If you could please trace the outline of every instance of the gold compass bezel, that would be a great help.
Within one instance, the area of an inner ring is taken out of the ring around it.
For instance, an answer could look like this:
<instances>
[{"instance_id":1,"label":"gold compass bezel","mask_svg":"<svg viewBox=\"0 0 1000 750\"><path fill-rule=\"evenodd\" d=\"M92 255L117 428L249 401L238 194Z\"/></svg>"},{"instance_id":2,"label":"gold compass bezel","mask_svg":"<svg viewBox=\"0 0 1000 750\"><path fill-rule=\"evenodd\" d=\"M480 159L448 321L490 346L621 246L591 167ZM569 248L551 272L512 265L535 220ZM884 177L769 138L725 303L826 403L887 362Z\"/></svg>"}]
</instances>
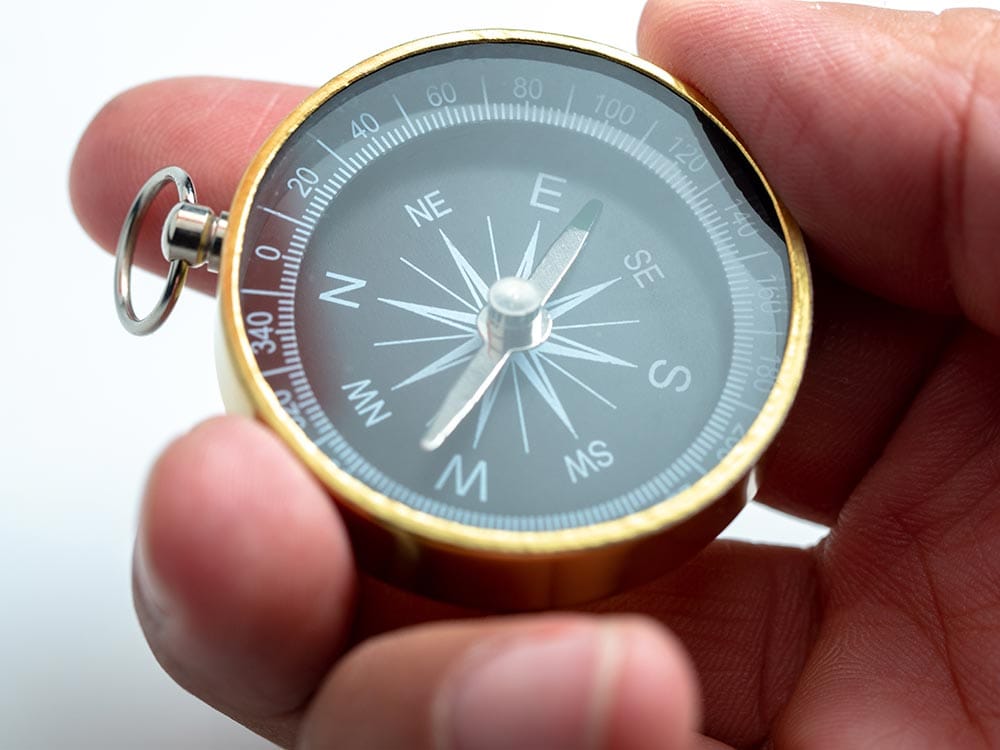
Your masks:
<instances>
[{"instance_id":1,"label":"gold compass bezel","mask_svg":"<svg viewBox=\"0 0 1000 750\"><path fill-rule=\"evenodd\" d=\"M422 554L432 547L448 556L477 557L503 565L504 560L536 558L550 561L554 558L582 559L586 552L623 546L626 558L628 548L647 538L665 535L674 527L685 527L690 537L690 520L705 514L711 535L702 545L722 529L745 502L742 483L776 435L790 409L803 375L811 326L812 296L807 257L801 232L744 145L720 115L700 93L654 65L615 48L580 39L550 33L504 30L477 30L444 34L400 45L372 57L329 81L308 97L278 126L258 151L239 184L230 212L229 229L223 245L219 292L221 319L220 376L227 406L253 414L268 424L365 528L381 527L400 553L391 567L419 566ZM730 137L759 176L775 207L788 251L791 285L790 316L787 344L775 383L754 422L725 458L689 488L637 513L590 526L552 531L508 531L469 526L421 512L376 491L334 464L289 417L259 370L242 321L239 294L239 272L246 225L257 189L274 157L289 138L322 104L356 81L400 60L441 48L483 43L513 43L552 46L601 57L632 69L673 90L696 107ZM704 511L724 497L732 507L723 520ZM391 577L413 583L412 570Z\"/></svg>"}]
</instances>

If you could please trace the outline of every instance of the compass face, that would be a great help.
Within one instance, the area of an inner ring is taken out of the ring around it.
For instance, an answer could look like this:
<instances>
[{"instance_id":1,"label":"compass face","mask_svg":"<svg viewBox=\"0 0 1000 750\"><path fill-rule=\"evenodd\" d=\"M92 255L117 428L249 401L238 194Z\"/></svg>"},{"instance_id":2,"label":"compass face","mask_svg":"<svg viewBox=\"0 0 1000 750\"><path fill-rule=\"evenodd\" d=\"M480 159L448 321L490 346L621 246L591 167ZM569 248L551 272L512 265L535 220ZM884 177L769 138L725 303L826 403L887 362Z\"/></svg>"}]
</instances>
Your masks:
<instances>
[{"instance_id":1,"label":"compass face","mask_svg":"<svg viewBox=\"0 0 1000 750\"><path fill-rule=\"evenodd\" d=\"M555 531L619 519L666 501L710 472L746 434L772 392L788 339L792 293L788 249L772 200L740 148L694 105L643 72L594 54L541 44L486 42L427 51L390 63L339 91L307 117L275 155L253 194L239 251L238 311L256 367L291 420L331 464L381 495L428 514L472 527L513 531ZM428 435L450 417L453 424L434 442Z\"/></svg>"}]
</instances>

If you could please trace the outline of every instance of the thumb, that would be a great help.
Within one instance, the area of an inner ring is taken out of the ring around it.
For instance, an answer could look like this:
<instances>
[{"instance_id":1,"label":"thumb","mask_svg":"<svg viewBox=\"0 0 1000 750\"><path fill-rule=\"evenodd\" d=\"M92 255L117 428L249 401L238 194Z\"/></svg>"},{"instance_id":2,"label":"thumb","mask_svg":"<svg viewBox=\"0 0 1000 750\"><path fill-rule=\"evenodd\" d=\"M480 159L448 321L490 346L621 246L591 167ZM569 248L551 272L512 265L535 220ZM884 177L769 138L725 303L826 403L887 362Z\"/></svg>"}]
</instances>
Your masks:
<instances>
[{"instance_id":1,"label":"thumb","mask_svg":"<svg viewBox=\"0 0 1000 750\"><path fill-rule=\"evenodd\" d=\"M973 322L1000 335L1000 209L1000 13L986 10L954 10L940 14L899 12L859 6L780 0L651 0L644 13L638 41L643 54L695 86L717 104L743 138L807 234L813 258L845 280L898 303L941 311L961 309Z\"/></svg>"},{"instance_id":2,"label":"thumb","mask_svg":"<svg viewBox=\"0 0 1000 750\"><path fill-rule=\"evenodd\" d=\"M548 615L427 625L374 638L354 650L333 671L309 708L300 736L300 750L327 748L403 748L434 750L560 750L684 750L696 743L697 691L692 668L678 641L653 622L639 617L592 617L577 615Z\"/></svg>"}]
</instances>

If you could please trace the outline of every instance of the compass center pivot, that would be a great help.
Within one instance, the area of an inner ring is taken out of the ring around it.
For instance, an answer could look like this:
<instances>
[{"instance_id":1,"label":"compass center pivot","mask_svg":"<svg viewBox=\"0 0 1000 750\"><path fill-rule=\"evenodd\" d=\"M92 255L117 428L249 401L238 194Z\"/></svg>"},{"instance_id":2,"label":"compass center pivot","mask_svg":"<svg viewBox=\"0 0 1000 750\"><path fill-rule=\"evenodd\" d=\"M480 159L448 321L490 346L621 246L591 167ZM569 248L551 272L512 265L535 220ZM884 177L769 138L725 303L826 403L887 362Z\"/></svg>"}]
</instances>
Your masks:
<instances>
[{"instance_id":1,"label":"compass center pivot","mask_svg":"<svg viewBox=\"0 0 1000 750\"><path fill-rule=\"evenodd\" d=\"M495 282L489 289L487 305L479 315L478 327L484 339L492 348L502 351L521 351L539 346L549 337L552 327L551 317L543 306L543 294L532 281L518 277L504 277Z\"/></svg>"}]
</instances>

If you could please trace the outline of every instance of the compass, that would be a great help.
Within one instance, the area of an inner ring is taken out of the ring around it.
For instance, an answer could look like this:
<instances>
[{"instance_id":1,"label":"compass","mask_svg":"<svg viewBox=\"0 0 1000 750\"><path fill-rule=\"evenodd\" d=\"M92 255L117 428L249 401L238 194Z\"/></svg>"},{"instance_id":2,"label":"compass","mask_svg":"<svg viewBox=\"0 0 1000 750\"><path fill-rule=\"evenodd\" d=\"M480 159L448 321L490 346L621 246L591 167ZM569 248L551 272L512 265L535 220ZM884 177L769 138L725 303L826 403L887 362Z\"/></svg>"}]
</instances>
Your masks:
<instances>
[{"instance_id":1,"label":"compass","mask_svg":"<svg viewBox=\"0 0 1000 750\"><path fill-rule=\"evenodd\" d=\"M306 99L267 140L245 174L228 215L197 206L191 181L176 167L157 173L138 195L119 242L117 291L122 319L136 333L154 330L175 302L188 267L205 263L220 271L219 377L227 408L266 421L321 480L343 510L360 566L375 576L431 596L493 609L564 606L610 594L684 562L721 531L746 502L748 478L790 408L804 366L811 314L811 291L801 234L740 141L701 95L645 61L597 44L543 33L478 31L443 35L390 49L335 78ZM172 180L181 198L164 227L164 252L173 263L165 295L151 317L137 319L130 302L130 268L137 228L152 197Z\"/></svg>"}]
</instances>

